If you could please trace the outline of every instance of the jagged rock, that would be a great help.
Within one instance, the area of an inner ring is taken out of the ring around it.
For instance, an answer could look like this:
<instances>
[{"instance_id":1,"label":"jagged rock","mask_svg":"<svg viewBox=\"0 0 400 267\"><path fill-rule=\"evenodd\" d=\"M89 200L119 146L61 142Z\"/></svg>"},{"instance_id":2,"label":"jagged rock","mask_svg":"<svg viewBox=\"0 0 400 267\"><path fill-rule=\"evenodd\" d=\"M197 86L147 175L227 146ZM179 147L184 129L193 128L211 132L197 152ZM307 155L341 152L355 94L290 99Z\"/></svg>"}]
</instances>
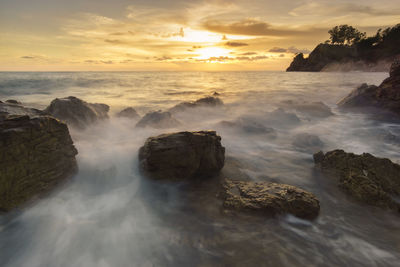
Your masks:
<instances>
[{"instance_id":1,"label":"jagged rock","mask_svg":"<svg viewBox=\"0 0 400 267\"><path fill-rule=\"evenodd\" d=\"M221 144L221 137L217 135L215 131L200 131L198 132L182 132L166 134L148 138L143 146L139 151L139 160L141 169L147 174L152 177L160 179L173 180L180 180L189 179L198 176L211 176L216 174L224 167L225 149Z\"/></svg>"},{"instance_id":2,"label":"jagged rock","mask_svg":"<svg viewBox=\"0 0 400 267\"><path fill-rule=\"evenodd\" d=\"M101 120L108 119L109 106L105 104L93 103L88 103L78 98L71 96L64 98L58 98L54 99L48 107L43 111L48 114L54 116L54 117L66 122L69 125L81 129L85 128L91 124Z\"/></svg>"},{"instance_id":3,"label":"jagged rock","mask_svg":"<svg viewBox=\"0 0 400 267\"><path fill-rule=\"evenodd\" d=\"M294 138L293 143L292 141L293 146L294 146L303 150L313 152L318 151L322 149L324 145L320 138L318 136L306 133L300 133L302 134L297 134Z\"/></svg>"},{"instance_id":4,"label":"jagged rock","mask_svg":"<svg viewBox=\"0 0 400 267\"><path fill-rule=\"evenodd\" d=\"M393 163L389 159L379 158L367 153L360 155L356 155L352 153L347 153L342 150L336 150L326 153L320 152L314 155L314 160L324 173L334 177L338 177L339 181L339 186L347 193L357 199L368 204L388 209L392 209L400 211L400 204L392 197L400 195L400 165Z\"/></svg>"},{"instance_id":5,"label":"jagged rock","mask_svg":"<svg viewBox=\"0 0 400 267\"><path fill-rule=\"evenodd\" d=\"M155 112L150 112L145 115L136 125L136 127L144 128L145 127L150 127L160 129L177 127L178 126L182 124L178 121L178 120L174 118L170 112L154 111Z\"/></svg>"},{"instance_id":6,"label":"jagged rock","mask_svg":"<svg viewBox=\"0 0 400 267\"><path fill-rule=\"evenodd\" d=\"M281 102L284 107L293 109L303 114L311 117L322 118L328 117L334 115L331 110L329 106L328 106L322 102L306 102L300 103L291 100L287 101Z\"/></svg>"},{"instance_id":7,"label":"jagged rock","mask_svg":"<svg viewBox=\"0 0 400 267\"><path fill-rule=\"evenodd\" d=\"M49 116L42 116L31 118L29 116L7 115L0 123L0 211L8 211L20 206L36 197L48 192L61 182L72 175L77 171L77 164L75 158L77 151L74 146L67 127L65 124Z\"/></svg>"},{"instance_id":8,"label":"jagged rock","mask_svg":"<svg viewBox=\"0 0 400 267\"><path fill-rule=\"evenodd\" d=\"M289 213L301 218L309 219L313 219L318 216L320 208L318 199L311 193L290 185L265 182L235 181L229 180L227 179L224 184L223 191L221 195L224 201L222 205L226 208L236 210L242 212L251 212L268 216Z\"/></svg>"},{"instance_id":9,"label":"jagged rock","mask_svg":"<svg viewBox=\"0 0 400 267\"><path fill-rule=\"evenodd\" d=\"M225 128L238 130L251 134L262 134L276 136L276 132L273 128L269 127L267 127L259 123L249 119L244 118L240 118L235 121L222 121L217 124L217 126L220 126Z\"/></svg>"},{"instance_id":10,"label":"jagged rock","mask_svg":"<svg viewBox=\"0 0 400 267\"><path fill-rule=\"evenodd\" d=\"M136 119L140 117L139 115L134 108L130 107L124 109L115 115L118 117L123 117L132 119Z\"/></svg>"},{"instance_id":11,"label":"jagged rock","mask_svg":"<svg viewBox=\"0 0 400 267\"><path fill-rule=\"evenodd\" d=\"M213 97L209 96L211 97L205 97L197 100L193 102L183 102L178 104L169 110L169 111L173 113L177 112L181 112L188 109L192 108L205 107L218 107L223 106L223 101L217 97Z\"/></svg>"},{"instance_id":12,"label":"jagged rock","mask_svg":"<svg viewBox=\"0 0 400 267\"><path fill-rule=\"evenodd\" d=\"M358 88L354 90L347 96L338 103L339 107L347 109L356 108L377 108L389 111L394 113L400 116L400 59L397 59L392 65L390 73L390 77L384 80L379 87L372 85L363 84Z\"/></svg>"}]
</instances>

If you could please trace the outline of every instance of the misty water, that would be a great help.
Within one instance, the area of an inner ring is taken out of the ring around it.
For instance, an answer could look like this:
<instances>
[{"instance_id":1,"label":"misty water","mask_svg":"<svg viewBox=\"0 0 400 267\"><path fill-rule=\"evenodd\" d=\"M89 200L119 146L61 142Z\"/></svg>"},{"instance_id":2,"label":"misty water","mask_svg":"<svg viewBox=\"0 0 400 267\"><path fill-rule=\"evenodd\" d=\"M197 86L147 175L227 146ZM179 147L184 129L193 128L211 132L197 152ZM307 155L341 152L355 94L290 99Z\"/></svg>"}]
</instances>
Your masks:
<instances>
[{"instance_id":1,"label":"misty water","mask_svg":"<svg viewBox=\"0 0 400 267\"><path fill-rule=\"evenodd\" d=\"M323 150L342 149L348 152L360 153L367 152L400 163L400 124L374 121L362 114L345 113L337 109L336 103L361 83L378 84L389 75L385 73L298 73L272 72L111 72L91 73L0 73L0 100L16 99L28 106L44 108L56 97L76 96L89 102L105 103L111 106L110 119L81 131L70 130L78 152L79 173L55 192L19 212L0 216L0 266L83 266L345 266L398 266L400 261L400 224L398 214L362 204L347 196L338 189L335 181L321 175L314 167L312 156L314 150L293 145L298 134L306 133L318 136L324 144ZM263 218L226 213L221 207L221 202L216 196L215 181L211 178L191 184L153 182L139 173L137 152L147 137L166 132L216 129L226 149L226 165L221 175L233 179L279 182L294 185L314 193L320 199L321 209L319 217L313 221L305 221L289 215L272 218ZM196 109L175 115L183 124L179 128L163 130L134 128L136 121L113 117L115 113L131 105L142 115L151 110L165 110L180 102L194 100L218 92L225 105L219 109ZM274 135L260 133L225 127L218 122L240 119L276 129ZM322 101L331 108L334 115L324 118L294 108L295 103ZM286 111L285 116L270 116L278 107Z\"/></svg>"}]
</instances>

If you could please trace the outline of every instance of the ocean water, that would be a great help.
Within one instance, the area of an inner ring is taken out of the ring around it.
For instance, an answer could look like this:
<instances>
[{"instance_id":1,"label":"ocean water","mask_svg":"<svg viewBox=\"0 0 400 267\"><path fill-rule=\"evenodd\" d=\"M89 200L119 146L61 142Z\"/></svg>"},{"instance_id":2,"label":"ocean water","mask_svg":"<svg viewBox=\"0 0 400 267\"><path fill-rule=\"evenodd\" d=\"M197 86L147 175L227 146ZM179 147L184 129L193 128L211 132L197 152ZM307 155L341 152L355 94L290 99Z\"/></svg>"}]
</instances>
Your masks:
<instances>
[{"instance_id":1,"label":"ocean water","mask_svg":"<svg viewBox=\"0 0 400 267\"><path fill-rule=\"evenodd\" d=\"M54 193L16 214L0 215L0 266L27 266L31 267L54 266L320 266L400 266L400 230L399 215L360 203L342 193L337 187L335 181L321 175L314 167L312 157L313 149L296 146L297 135L306 133L318 136L323 143L323 150L341 149L356 153L368 152L400 163L400 124L374 121L363 114L341 112L335 104L361 83L378 84L387 77L388 73L296 73L274 72L99 72L33 73L0 73L0 100L16 99L31 107L44 108L56 97L76 96L89 102L98 102L110 105L110 119L80 131L71 129L71 134L78 151L79 173ZM227 163L221 174L232 179L244 177L256 181L270 181L291 184L312 192L319 198L321 206L320 216L314 221L305 221L289 215L272 218L258 218L226 214L221 208L221 202L216 197L212 179L194 184L152 182L139 174L137 152L147 137L171 131L216 129L226 149ZM177 128L164 130L135 128L136 121L114 117L115 112L131 105L142 115L151 110L165 110L180 102L194 100L210 95L217 91L225 104L221 109L198 109L175 115L183 124ZM224 127L218 122L238 120L254 122L275 129L275 135L262 134ZM324 118L296 109L295 103L322 101L331 108L334 115ZM282 108L286 112L283 117L270 112Z\"/></svg>"}]
</instances>

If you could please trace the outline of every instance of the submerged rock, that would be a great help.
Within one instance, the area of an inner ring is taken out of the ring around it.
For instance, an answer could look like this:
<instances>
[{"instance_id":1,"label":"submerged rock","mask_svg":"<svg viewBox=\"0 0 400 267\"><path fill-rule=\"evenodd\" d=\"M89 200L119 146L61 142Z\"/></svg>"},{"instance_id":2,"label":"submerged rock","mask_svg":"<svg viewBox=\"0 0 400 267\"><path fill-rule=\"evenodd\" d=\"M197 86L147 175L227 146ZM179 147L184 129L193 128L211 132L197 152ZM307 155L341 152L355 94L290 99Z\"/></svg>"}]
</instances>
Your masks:
<instances>
[{"instance_id":1,"label":"submerged rock","mask_svg":"<svg viewBox=\"0 0 400 267\"><path fill-rule=\"evenodd\" d=\"M276 132L273 128L269 127L267 127L255 121L243 118L240 118L235 121L222 121L217 124L217 125L225 128L238 130L251 134L260 134L267 135L276 136Z\"/></svg>"},{"instance_id":2,"label":"submerged rock","mask_svg":"<svg viewBox=\"0 0 400 267\"><path fill-rule=\"evenodd\" d=\"M22 103L16 100L10 99L5 101L5 102L9 104L20 105L22 105Z\"/></svg>"},{"instance_id":3,"label":"submerged rock","mask_svg":"<svg viewBox=\"0 0 400 267\"><path fill-rule=\"evenodd\" d=\"M132 119L136 119L140 117L139 115L134 108L130 107L124 109L115 115L118 117L122 117Z\"/></svg>"},{"instance_id":4,"label":"submerged rock","mask_svg":"<svg viewBox=\"0 0 400 267\"><path fill-rule=\"evenodd\" d=\"M44 111L48 114L54 116L54 117L66 122L69 125L81 129L85 128L91 124L101 120L108 119L109 106L105 104L93 103L88 103L78 98L71 96L64 98L58 98L54 99L48 107Z\"/></svg>"},{"instance_id":5,"label":"submerged rock","mask_svg":"<svg viewBox=\"0 0 400 267\"><path fill-rule=\"evenodd\" d=\"M12 104L6 101L5 103L0 103L0 120L2 117L4 118L9 115L17 115L21 116L26 115L34 117L35 116L40 116L46 114L42 111L37 109L31 108L26 108L19 104Z\"/></svg>"},{"instance_id":6,"label":"submerged rock","mask_svg":"<svg viewBox=\"0 0 400 267\"><path fill-rule=\"evenodd\" d=\"M326 153L320 152L314 155L314 162L320 167L323 172L339 179L339 186L347 193L357 199L368 204L388 209L392 209L400 211L400 204L392 197L400 195L400 165L393 163L389 159L379 158L367 153L360 155L356 155L352 153L347 153L342 150L335 150Z\"/></svg>"},{"instance_id":7,"label":"submerged rock","mask_svg":"<svg viewBox=\"0 0 400 267\"><path fill-rule=\"evenodd\" d=\"M146 127L150 127L158 129L171 128L179 126L181 124L178 120L174 118L170 112L154 111L155 112L150 112L145 115L136 125L136 127L140 127L142 128Z\"/></svg>"},{"instance_id":8,"label":"submerged rock","mask_svg":"<svg viewBox=\"0 0 400 267\"><path fill-rule=\"evenodd\" d=\"M298 126L301 122L301 121L297 116L296 114L288 112L281 108L279 108L267 114L266 119L268 123L269 124L275 127L285 127L289 128Z\"/></svg>"},{"instance_id":9,"label":"submerged rock","mask_svg":"<svg viewBox=\"0 0 400 267\"><path fill-rule=\"evenodd\" d=\"M259 214L270 216L273 215L289 213L301 218L309 219L313 219L318 216L320 208L318 199L311 193L303 190L294 186L289 185L265 182L258 182L238 181L226 180L224 184L224 189L222 196L224 200L223 205L226 208L244 212L253 212Z\"/></svg>"},{"instance_id":10,"label":"submerged rock","mask_svg":"<svg viewBox=\"0 0 400 267\"><path fill-rule=\"evenodd\" d=\"M312 117L321 118L325 118L334 115L331 110L331 108L324 103L322 102L303 102L301 103L289 100L290 101L286 101L282 102L283 106L287 108L291 108L305 115Z\"/></svg>"},{"instance_id":11,"label":"submerged rock","mask_svg":"<svg viewBox=\"0 0 400 267\"><path fill-rule=\"evenodd\" d=\"M320 138L318 136L306 133L300 133L302 134L297 134L294 138L293 143L292 141L293 146L294 146L303 150L309 151L312 152L318 151L322 149L324 145Z\"/></svg>"},{"instance_id":12,"label":"submerged rock","mask_svg":"<svg viewBox=\"0 0 400 267\"><path fill-rule=\"evenodd\" d=\"M0 120L0 211L7 211L20 206L36 197L48 192L61 182L72 175L77 171L77 163L75 159L77 152L74 146L67 127L65 124L49 116L42 116L31 118L28 116L10 115Z\"/></svg>"},{"instance_id":13,"label":"submerged rock","mask_svg":"<svg viewBox=\"0 0 400 267\"><path fill-rule=\"evenodd\" d=\"M210 176L217 174L224 167L225 149L221 144L221 137L217 135L215 131L200 131L198 132L182 132L166 134L148 138L143 146L139 151L139 160L141 169L150 176L160 179L173 180L180 180L189 179L199 175Z\"/></svg>"},{"instance_id":14,"label":"submerged rock","mask_svg":"<svg viewBox=\"0 0 400 267\"><path fill-rule=\"evenodd\" d=\"M174 113L176 112L180 112L184 111L188 109L202 107L218 107L223 106L223 102L220 98L211 96L209 97L205 97L197 100L193 102L183 102L178 104L169 110L169 111Z\"/></svg>"},{"instance_id":15,"label":"submerged rock","mask_svg":"<svg viewBox=\"0 0 400 267\"><path fill-rule=\"evenodd\" d=\"M347 96L338 103L339 107L347 109L356 108L377 108L389 111L394 113L398 116L400 116L400 59L398 59L392 64L390 72L390 77L384 80L379 87L372 85L363 84L358 88L354 90Z\"/></svg>"}]
</instances>

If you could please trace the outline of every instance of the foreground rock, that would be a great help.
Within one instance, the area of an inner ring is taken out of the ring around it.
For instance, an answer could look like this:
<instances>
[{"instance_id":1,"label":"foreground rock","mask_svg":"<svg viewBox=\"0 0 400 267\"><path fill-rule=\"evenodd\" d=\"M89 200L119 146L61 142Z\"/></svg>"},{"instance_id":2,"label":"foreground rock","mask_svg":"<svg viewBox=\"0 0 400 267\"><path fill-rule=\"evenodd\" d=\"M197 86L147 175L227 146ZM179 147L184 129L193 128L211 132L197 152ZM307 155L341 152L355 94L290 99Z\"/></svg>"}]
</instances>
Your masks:
<instances>
[{"instance_id":1,"label":"foreground rock","mask_svg":"<svg viewBox=\"0 0 400 267\"><path fill-rule=\"evenodd\" d=\"M130 107L124 109L115 115L118 117L120 117L132 119L137 119L141 117L139 115L134 108Z\"/></svg>"},{"instance_id":2,"label":"foreground rock","mask_svg":"<svg viewBox=\"0 0 400 267\"><path fill-rule=\"evenodd\" d=\"M223 102L220 98L216 97L205 97L192 102L183 102L178 104L169 110L169 111L173 113L180 112L184 111L188 109L202 107L210 107L212 108L219 107L223 106Z\"/></svg>"},{"instance_id":3,"label":"foreground rock","mask_svg":"<svg viewBox=\"0 0 400 267\"><path fill-rule=\"evenodd\" d=\"M105 104L93 103L88 103L78 98L71 96L64 98L57 98L51 102L51 103L44 111L48 114L65 122L71 126L79 129L83 129L92 124L98 121L103 120L108 118L109 106Z\"/></svg>"},{"instance_id":4,"label":"foreground rock","mask_svg":"<svg viewBox=\"0 0 400 267\"><path fill-rule=\"evenodd\" d=\"M325 173L339 179L339 186L347 193L357 199L368 204L388 209L393 209L399 211L400 205L393 197L400 195L400 165L392 163L389 159L377 158L367 153L360 155L356 155L352 153L347 153L342 150L335 150L327 153L320 152L314 155L315 162L321 169Z\"/></svg>"},{"instance_id":5,"label":"foreground rock","mask_svg":"<svg viewBox=\"0 0 400 267\"><path fill-rule=\"evenodd\" d=\"M264 215L273 215L289 213L301 218L308 219L313 219L318 216L320 208L318 199L311 193L290 185L265 182L251 182L226 180L224 186L224 191L222 195L224 200L223 205L226 208L244 212L251 212Z\"/></svg>"},{"instance_id":6,"label":"foreground rock","mask_svg":"<svg viewBox=\"0 0 400 267\"><path fill-rule=\"evenodd\" d=\"M28 116L8 115L0 119L0 211L7 211L20 206L36 197L46 193L77 171L77 164L75 158L77 151L73 145L67 126L63 123L51 117L43 116L32 118Z\"/></svg>"},{"instance_id":7,"label":"foreground rock","mask_svg":"<svg viewBox=\"0 0 400 267\"><path fill-rule=\"evenodd\" d=\"M390 72L390 77L384 80L380 86L371 85L363 84L358 88L354 90L347 96L338 103L339 107L347 109L356 109L377 108L389 111L394 113L398 116L400 116L400 59L398 59L392 64Z\"/></svg>"},{"instance_id":8,"label":"foreground rock","mask_svg":"<svg viewBox=\"0 0 400 267\"><path fill-rule=\"evenodd\" d=\"M170 112L154 111L156 112L150 112L145 115L136 125L136 127L145 128L145 127L149 127L158 129L173 128L181 125L181 124L178 120L174 118Z\"/></svg>"},{"instance_id":9,"label":"foreground rock","mask_svg":"<svg viewBox=\"0 0 400 267\"><path fill-rule=\"evenodd\" d=\"M221 137L217 135L215 131L200 131L198 132L182 132L166 134L148 138L143 146L139 151L139 160L141 169L147 174L152 177L160 179L173 180L180 180L189 179L198 176L211 176L216 174L224 167L225 149L221 144Z\"/></svg>"}]
</instances>

